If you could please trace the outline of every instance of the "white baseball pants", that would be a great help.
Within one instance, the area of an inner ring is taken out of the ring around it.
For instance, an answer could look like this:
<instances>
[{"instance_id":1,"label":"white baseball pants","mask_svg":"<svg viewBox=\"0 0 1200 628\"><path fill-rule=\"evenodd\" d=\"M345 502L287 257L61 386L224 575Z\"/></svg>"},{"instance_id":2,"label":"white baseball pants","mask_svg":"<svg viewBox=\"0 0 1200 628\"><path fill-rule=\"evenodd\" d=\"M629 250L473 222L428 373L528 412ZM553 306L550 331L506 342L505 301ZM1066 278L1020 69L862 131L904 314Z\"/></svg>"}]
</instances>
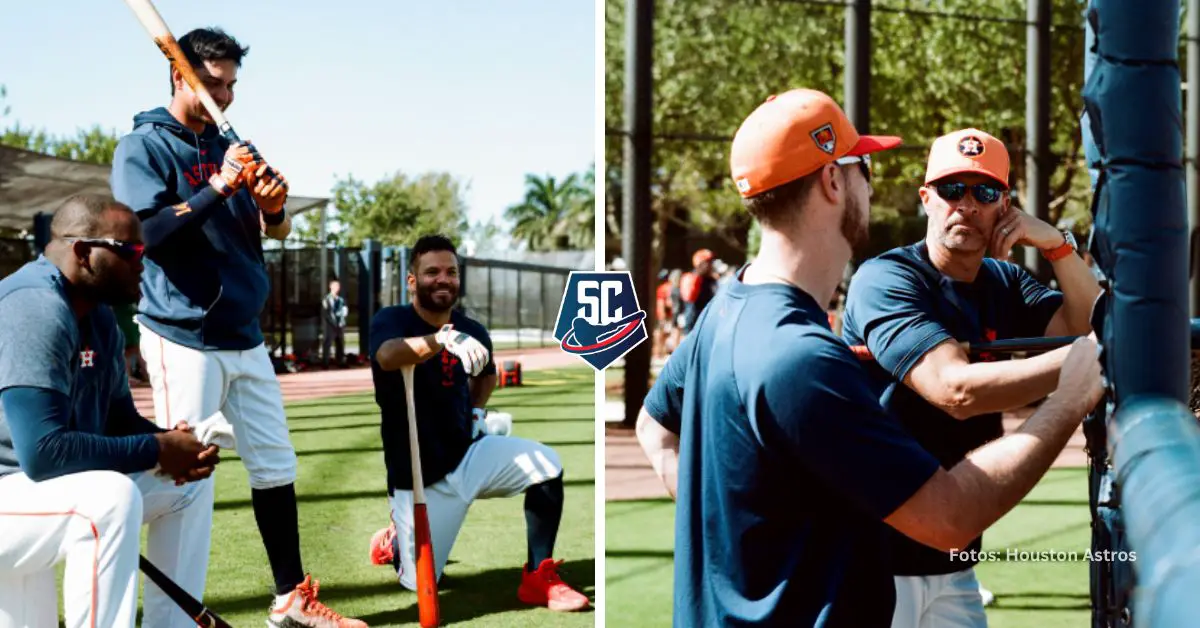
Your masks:
<instances>
[{"instance_id":1,"label":"white baseball pants","mask_svg":"<svg viewBox=\"0 0 1200 628\"><path fill-rule=\"evenodd\" d=\"M145 557L195 598L202 599L209 554L208 535L199 533L211 528L212 499L210 482L189 483L177 488L172 480L146 472L127 475L111 471L94 471L67 475L36 483L20 472L0 478L0 628L57 628L58 618L55 565L66 560L63 595L67 628L134 628L136 616L141 524L152 523ZM168 628L193 628L196 624L152 583L146 582L143 625Z\"/></svg>"},{"instance_id":2,"label":"white baseball pants","mask_svg":"<svg viewBox=\"0 0 1200 628\"><path fill-rule=\"evenodd\" d=\"M892 628L987 628L987 619L974 568L948 574L928 576L895 576L896 602Z\"/></svg>"},{"instance_id":3,"label":"white baseball pants","mask_svg":"<svg viewBox=\"0 0 1200 628\"><path fill-rule=\"evenodd\" d=\"M477 499L512 497L523 493L531 486L560 476L563 470L560 459L556 452L544 444L523 438L488 435L474 441L457 468L445 477L425 490L432 539L436 578L440 580L453 546L472 502ZM415 533L413 521L413 492L396 490L390 499L392 521L396 527L401 558L398 578L401 585L415 592Z\"/></svg>"},{"instance_id":4,"label":"white baseball pants","mask_svg":"<svg viewBox=\"0 0 1200 628\"><path fill-rule=\"evenodd\" d=\"M141 353L146 363L152 389L156 424L169 429L183 420L199 431L213 429L204 422L226 423L223 428L232 430L236 443L236 450L248 471L250 487L257 489L270 489L295 482L297 460L289 435L279 382L264 344L250 350L201 351L175 344L139 323Z\"/></svg>"}]
</instances>

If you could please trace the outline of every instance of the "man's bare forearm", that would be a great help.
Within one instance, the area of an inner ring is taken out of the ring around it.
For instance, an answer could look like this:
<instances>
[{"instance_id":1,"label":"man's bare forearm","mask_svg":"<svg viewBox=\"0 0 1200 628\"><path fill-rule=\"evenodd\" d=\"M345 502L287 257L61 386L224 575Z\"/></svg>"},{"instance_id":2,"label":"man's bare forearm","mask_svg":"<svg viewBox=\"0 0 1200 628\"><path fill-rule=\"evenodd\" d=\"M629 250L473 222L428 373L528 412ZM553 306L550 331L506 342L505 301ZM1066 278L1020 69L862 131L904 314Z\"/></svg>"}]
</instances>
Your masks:
<instances>
[{"instance_id":1,"label":"man's bare forearm","mask_svg":"<svg viewBox=\"0 0 1200 628\"><path fill-rule=\"evenodd\" d=\"M677 495L679 444L678 436L665 428L651 417L643 407L639 414L636 429L637 438L643 450L671 497L675 499Z\"/></svg>"},{"instance_id":2,"label":"man's bare forearm","mask_svg":"<svg viewBox=\"0 0 1200 628\"><path fill-rule=\"evenodd\" d=\"M291 231L291 222L290 217L285 216L283 221L277 225L269 225L264 223L264 232L269 238L281 241L287 238Z\"/></svg>"},{"instance_id":3,"label":"man's bare forearm","mask_svg":"<svg viewBox=\"0 0 1200 628\"><path fill-rule=\"evenodd\" d=\"M1063 321L1067 327L1065 335L1087 335L1091 330L1091 312L1093 305L1101 290L1099 283L1086 264L1079 256L1071 254L1053 263L1054 272L1063 296L1063 303L1062 307Z\"/></svg>"},{"instance_id":4,"label":"man's bare forearm","mask_svg":"<svg viewBox=\"0 0 1200 628\"><path fill-rule=\"evenodd\" d=\"M381 344L374 357L384 371L399 370L403 365L418 364L423 362L434 356L442 349L442 345L437 341L435 333L425 336L390 339Z\"/></svg>"},{"instance_id":5,"label":"man's bare forearm","mask_svg":"<svg viewBox=\"0 0 1200 628\"><path fill-rule=\"evenodd\" d=\"M1055 389L1062 364L1071 347L1067 346L1036 356L1025 359L975 363L956 367L946 376L958 392L960 404L951 414L963 418L1004 411L1024 407L1046 397Z\"/></svg>"},{"instance_id":6,"label":"man's bare forearm","mask_svg":"<svg viewBox=\"0 0 1200 628\"><path fill-rule=\"evenodd\" d=\"M967 538L975 538L1022 500L1042 477L1065 447L1087 410L1080 409L1078 400L1058 399L1051 397L1014 433L992 442L972 452L949 472L957 487L955 503L947 506L959 519L957 526Z\"/></svg>"}]
</instances>

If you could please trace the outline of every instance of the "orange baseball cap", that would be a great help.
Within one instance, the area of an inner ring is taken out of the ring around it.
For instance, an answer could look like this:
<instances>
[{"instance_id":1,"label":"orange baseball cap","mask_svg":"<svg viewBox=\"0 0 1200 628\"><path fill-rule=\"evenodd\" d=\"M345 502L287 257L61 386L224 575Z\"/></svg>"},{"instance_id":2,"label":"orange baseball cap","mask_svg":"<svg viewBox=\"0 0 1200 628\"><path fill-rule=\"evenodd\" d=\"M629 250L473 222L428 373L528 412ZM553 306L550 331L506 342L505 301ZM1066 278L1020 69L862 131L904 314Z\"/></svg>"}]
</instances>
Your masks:
<instances>
[{"instance_id":1,"label":"orange baseball cap","mask_svg":"<svg viewBox=\"0 0 1200 628\"><path fill-rule=\"evenodd\" d=\"M847 156L861 156L895 147L901 143L901 138L893 136L860 136L842 109L831 97L820 91L801 88L770 96L746 118L733 138L730 157L731 175L741 196L747 198L815 172L825 165Z\"/></svg>"},{"instance_id":2,"label":"orange baseball cap","mask_svg":"<svg viewBox=\"0 0 1200 628\"><path fill-rule=\"evenodd\" d=\"M1007 149L1003 142L991 135L978 129L970 128L952 132L936 139L931 146L925 179L926 184L951 175L969 172L983 174L996 180L1007 188L1009 179L1010 161Z\"/></svg>"},{"instance_id":3,"label":"orange baseball cap","mask_svg":"<svg viewBox=\"0 0 1200 628\"><path fill-rule=\"evenodd\" d=\"M708 249L700 249L694 252L692 259L693 266L697 266L702 263L708 261L712 261L715 257L712 251Z\"/></svg>"}]
</instances>

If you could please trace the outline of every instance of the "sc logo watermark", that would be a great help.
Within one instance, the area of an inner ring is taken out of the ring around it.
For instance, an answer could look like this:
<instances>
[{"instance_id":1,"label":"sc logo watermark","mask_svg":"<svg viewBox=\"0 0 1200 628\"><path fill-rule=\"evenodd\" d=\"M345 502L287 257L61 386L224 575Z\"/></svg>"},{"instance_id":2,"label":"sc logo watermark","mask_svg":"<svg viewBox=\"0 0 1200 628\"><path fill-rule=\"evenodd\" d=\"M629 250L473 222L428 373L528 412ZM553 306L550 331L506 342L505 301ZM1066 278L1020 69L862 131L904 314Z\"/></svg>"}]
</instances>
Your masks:
<instances>
[{"instance_id":1,"label":"sc logo watermark","mask_svg":"<svg viewBox=\"0 0 1200 628\"><path fill-rule=\"evenodd\" d=\"M564 352L581 357L597 370L603 370L648 338L644 322L647 313L639 307L629 272L577 272L570 272L558 315L554 335Z\"/></svg>"}]
</instances>

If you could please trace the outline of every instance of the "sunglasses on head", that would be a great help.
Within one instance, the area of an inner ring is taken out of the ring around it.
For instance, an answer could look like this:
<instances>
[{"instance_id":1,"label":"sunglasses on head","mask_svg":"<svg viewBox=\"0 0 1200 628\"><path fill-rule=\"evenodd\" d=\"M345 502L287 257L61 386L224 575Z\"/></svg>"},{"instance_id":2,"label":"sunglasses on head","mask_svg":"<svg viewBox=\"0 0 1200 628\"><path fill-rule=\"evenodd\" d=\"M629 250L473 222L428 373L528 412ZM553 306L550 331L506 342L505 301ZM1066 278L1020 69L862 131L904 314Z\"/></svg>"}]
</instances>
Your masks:
<instances>
[{"instance_id":1,"label":"sunglasses on head","mask_svg":"<svg viewBox=\"0 0 1200 628\"><path fill-rule=\"evenodd\" d=\"M841 165L846 165L859 164L866 180L870 182L872 174L872 166L869 154L860 156L848 156L837 159L834 163Z\"/></svg>"},{"instance_id":2,"label":"sunglasses on head","mask_svg":"<svg viewBox=\"0 0 1200 628\"><path fill-rule=\"evenodd\" d=\"M114 252L117 256L126 261L136 261L141 259L144 254L145 244L134 243L108 238L92 238L74 237L72 238L67 238L67 242L80 242L109 249Z\"/></svg>"},{"instance_id":3,"label":"sunglasses on head","mask_svg":"<svg viewBox=\"0 0 1200 628\"><path fill-rule=\"evenodd\" d=\"M998 185L990 183L978 183L971 185L958 181L939 183L933 186L940 197L950 202L962 200L969 190L973 197L980 203L989 204L996 202L1002 197L1004 189Z\"/></svg>"}]
</instances>

